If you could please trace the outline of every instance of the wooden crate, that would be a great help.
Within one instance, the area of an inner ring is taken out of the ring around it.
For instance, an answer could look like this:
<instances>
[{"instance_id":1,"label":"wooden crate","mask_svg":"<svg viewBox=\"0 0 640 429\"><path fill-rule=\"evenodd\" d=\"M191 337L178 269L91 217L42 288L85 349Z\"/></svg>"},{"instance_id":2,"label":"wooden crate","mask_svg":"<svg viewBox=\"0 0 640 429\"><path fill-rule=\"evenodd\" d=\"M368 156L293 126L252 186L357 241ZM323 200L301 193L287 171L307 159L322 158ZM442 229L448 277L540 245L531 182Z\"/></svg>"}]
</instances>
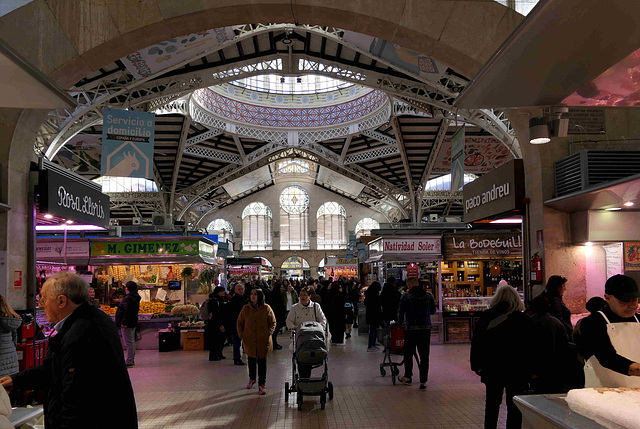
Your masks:
<instances>
[{"instance_id":1,"label":"wooden crate","mask_svg":"<svg viewBox=\"0 0 640 429\"><path fill-rule=\"evenodd\" d=\"M183 342L183 350L187 351L198 350L204 350L204 330L198 330L196 331L188 331L184 333Z\"/></svg>"}]
</instances>

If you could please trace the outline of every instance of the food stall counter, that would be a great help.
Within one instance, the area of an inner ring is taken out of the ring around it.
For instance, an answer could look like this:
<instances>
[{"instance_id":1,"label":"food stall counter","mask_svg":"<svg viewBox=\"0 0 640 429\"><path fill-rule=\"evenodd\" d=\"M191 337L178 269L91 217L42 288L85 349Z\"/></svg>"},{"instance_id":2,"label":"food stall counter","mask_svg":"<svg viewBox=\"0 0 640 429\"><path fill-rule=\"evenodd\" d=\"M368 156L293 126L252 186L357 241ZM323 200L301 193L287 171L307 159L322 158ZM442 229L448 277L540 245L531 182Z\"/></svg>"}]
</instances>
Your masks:
<instances>
[{"instance_id":1,"label":"food stall counter","mask_svg":"<svg viewBox=\"0 0 640 429\"><path fill-rule=\"evenodd\" d=\"M570 409L565 399L567 394L554 394L552 395L536 395L518 396L514 397L514 401L523 415L523 429L554 429L558 428L567 429L606 429L606 427Z\"/></svg>"},{"instance_id":2,"label":"food stall counter","mask_svg":"<svg viewBox=\"0 0 640 429\"><path fill-rule=\"evenodd\" d=\"M138 323L140 327L141 339L136 342L136 348L140 350L158 350L159 346L159 338L158 329L167 328L168 325L175 322L179 322L183 321L183 317L167 317L165 318L159 318L144 320L139 319Z\"/></svg>"}]
</instances>

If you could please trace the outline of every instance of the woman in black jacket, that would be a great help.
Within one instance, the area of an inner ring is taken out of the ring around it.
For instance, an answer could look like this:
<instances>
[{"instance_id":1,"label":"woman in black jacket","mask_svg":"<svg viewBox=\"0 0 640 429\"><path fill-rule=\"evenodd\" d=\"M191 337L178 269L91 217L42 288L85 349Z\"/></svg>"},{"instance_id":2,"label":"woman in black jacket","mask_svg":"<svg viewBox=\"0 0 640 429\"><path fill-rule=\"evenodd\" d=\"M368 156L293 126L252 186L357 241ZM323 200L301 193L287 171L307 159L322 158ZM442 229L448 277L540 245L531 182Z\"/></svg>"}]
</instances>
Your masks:
<instances>
[{"instance_id":1,"label":"woman in black jacket","mask_svg":"<svg viewBox=\"0 0 640 429\"><path fill-rule=\"evenodd\" d=\"M481 380L486 386L486 397L484 427L488 429L496 429L503 392L506 390L507 416L507 429L516 429L522 426L522 415L513 401L514 396L524 393L531 374L531 360L532 352L531 341L533 321L523 313L524 305L517 292L513 287L506 285L499 287L491 301L491 308L483 312L476 325L471 344L471 369L481 376Z\"/></svg>"},{"instance_id":2,"label":"woman in black jacket","mask_svg":"<svg viewBox=\"0 0 640 429\"><path fill-rule=\"evenodd\" d=\"M226 318L226 302L225 297L226 293L224 287L217 286L209 296L209 299L207 304L208 308L209 316L207 323L207 332L210 338L209 361L218 361L227 358L221 354L226 339L224 323Z\"/></svg>"},{"instance_id":3,"label":"woman in black jacket","mask_svg":"<svg viewBox=\"0 0 640 429\"><path fill-rule=\"evenodd\" d=\"M329 292L330 300L329 298L330 305L327 316L328 316L329 328L331 335L331 340L332 344L337 344L344 345L344 336L346 327L345 324L345 316L344 305L346 301L346 297L343 291L341 283L334 282L331 291Z\"/></svg>"},{"instance_id":4,"label":"woman in black jacket","mask_svg":"<svg viewBox=\"0 0 640 429\"><path fill-rule=\"evenodd\" d=\"M545 289L541 295L546 297L549 300L550 304L549 314L557 318L564 326L568 337L571 338L573 331L573 327L571 321L571 312L566 306L563 301L563 296L566 290L566 285L567 279L558 275L551 275L548 280Z\"/></svg>"},{"instance_id":5,"label":"woman in black jacket","mask_svg":"<svg viewBox=\"0 0 640 429\"><path fill-rule=\"evenodd\" d=\"M380 349L376 346L377 334L377 328L382 325L382 312L380 294L381 286L379 282L375 281L367 288L364 294L365 297L364 302L366 313L366 321L369 326L369 339L367 351L375 351Z\"/></svg>"},{"instance_id":6,"label":"woman in black jacket","mask_svg":"<svg viewBox=\"0 0 640 429\"><path fill-rule=\"evenodd\" d=\"M398 289L394 277L390 276L382 289L380 296L382 307L382 316L386 327L389 327L392 320L396 320L400 302L401 294Z\"/></svg>"}]
</instances>

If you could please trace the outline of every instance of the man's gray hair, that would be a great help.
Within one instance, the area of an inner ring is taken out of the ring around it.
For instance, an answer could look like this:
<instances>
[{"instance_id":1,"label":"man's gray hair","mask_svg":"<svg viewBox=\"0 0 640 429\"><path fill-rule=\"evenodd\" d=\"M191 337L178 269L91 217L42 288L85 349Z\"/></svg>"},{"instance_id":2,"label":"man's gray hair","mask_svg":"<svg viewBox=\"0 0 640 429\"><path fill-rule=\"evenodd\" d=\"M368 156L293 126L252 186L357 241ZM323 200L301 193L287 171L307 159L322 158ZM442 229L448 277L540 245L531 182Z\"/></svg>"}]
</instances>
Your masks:
<instances>
[{"instance_id":1,"label":"man's gray hair","mask_svg":"<svg viewBox=\"0 0 640 429\"><path fill-rule=\"evenodd\" d=\"M88 301L89 297L88 292L88 283L81 277L74 273L65 271L66 272L60 272L50 277L46 282L51 285L51 294L54 296L64 295L72 302L76 304L81 304Z\"/></svg>"},{"instance_id":2,"label":"man's gray hair","mask_svg":"<svg viewBox=\"0 0 640 429\"><path fill-rule=\"evenodd\" d=\"M507 285L503 285L498 288L495 294L491 300L491 307L494 307L502 302L508 302L508 307L507 314L511 313L515 311L524 311L525 307L516 289L511 286Z\"/></svg>"}]
</instances>

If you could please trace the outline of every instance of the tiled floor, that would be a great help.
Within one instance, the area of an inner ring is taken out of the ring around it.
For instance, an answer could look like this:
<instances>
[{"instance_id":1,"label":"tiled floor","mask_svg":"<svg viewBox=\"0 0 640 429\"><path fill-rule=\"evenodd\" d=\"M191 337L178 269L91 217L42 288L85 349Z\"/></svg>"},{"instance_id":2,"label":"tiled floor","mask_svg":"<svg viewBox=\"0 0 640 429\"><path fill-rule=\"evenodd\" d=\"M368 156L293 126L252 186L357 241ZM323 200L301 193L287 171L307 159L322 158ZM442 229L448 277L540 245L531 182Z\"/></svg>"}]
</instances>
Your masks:
<instances>
[{"instance_id":1,"label":"tiled floor","mask_svg":"<svg viewBox=\"0 0 640 429\"><path fill-rule=\"evenodd\" d=\"M484 401L484 386L468 367L469 345L432 345L430 374L427 391L418 391L417 375L412 386L393 385L388 370L386 378L381 376L379 366L383 357L382 351L366 353L366 336L354 336L343 346L331 347L329 361L329 379L334 384L335 394L333 401L328 402L325 410L321 410L318 397L306 397L302 411L297 410L295 393L291 395L288 403L284 403L284 383L291 378L291 352L286 347L269 355L267 374L267 396L259 396L256 389L248 390L244 388L248 379L246 367L233 366L231 346L225 348L226 361L209 362L207 352L201 351L159 353L155 351L139 351L136 356L136 366L130 369L139 413L140 428L213 428L227 426L235 428L417 428L482 428ZM503 404L499 424L504 428L505 408ZM280 343L288 344L287 336L282 334Z\"/></svg>"}]
</instances>

